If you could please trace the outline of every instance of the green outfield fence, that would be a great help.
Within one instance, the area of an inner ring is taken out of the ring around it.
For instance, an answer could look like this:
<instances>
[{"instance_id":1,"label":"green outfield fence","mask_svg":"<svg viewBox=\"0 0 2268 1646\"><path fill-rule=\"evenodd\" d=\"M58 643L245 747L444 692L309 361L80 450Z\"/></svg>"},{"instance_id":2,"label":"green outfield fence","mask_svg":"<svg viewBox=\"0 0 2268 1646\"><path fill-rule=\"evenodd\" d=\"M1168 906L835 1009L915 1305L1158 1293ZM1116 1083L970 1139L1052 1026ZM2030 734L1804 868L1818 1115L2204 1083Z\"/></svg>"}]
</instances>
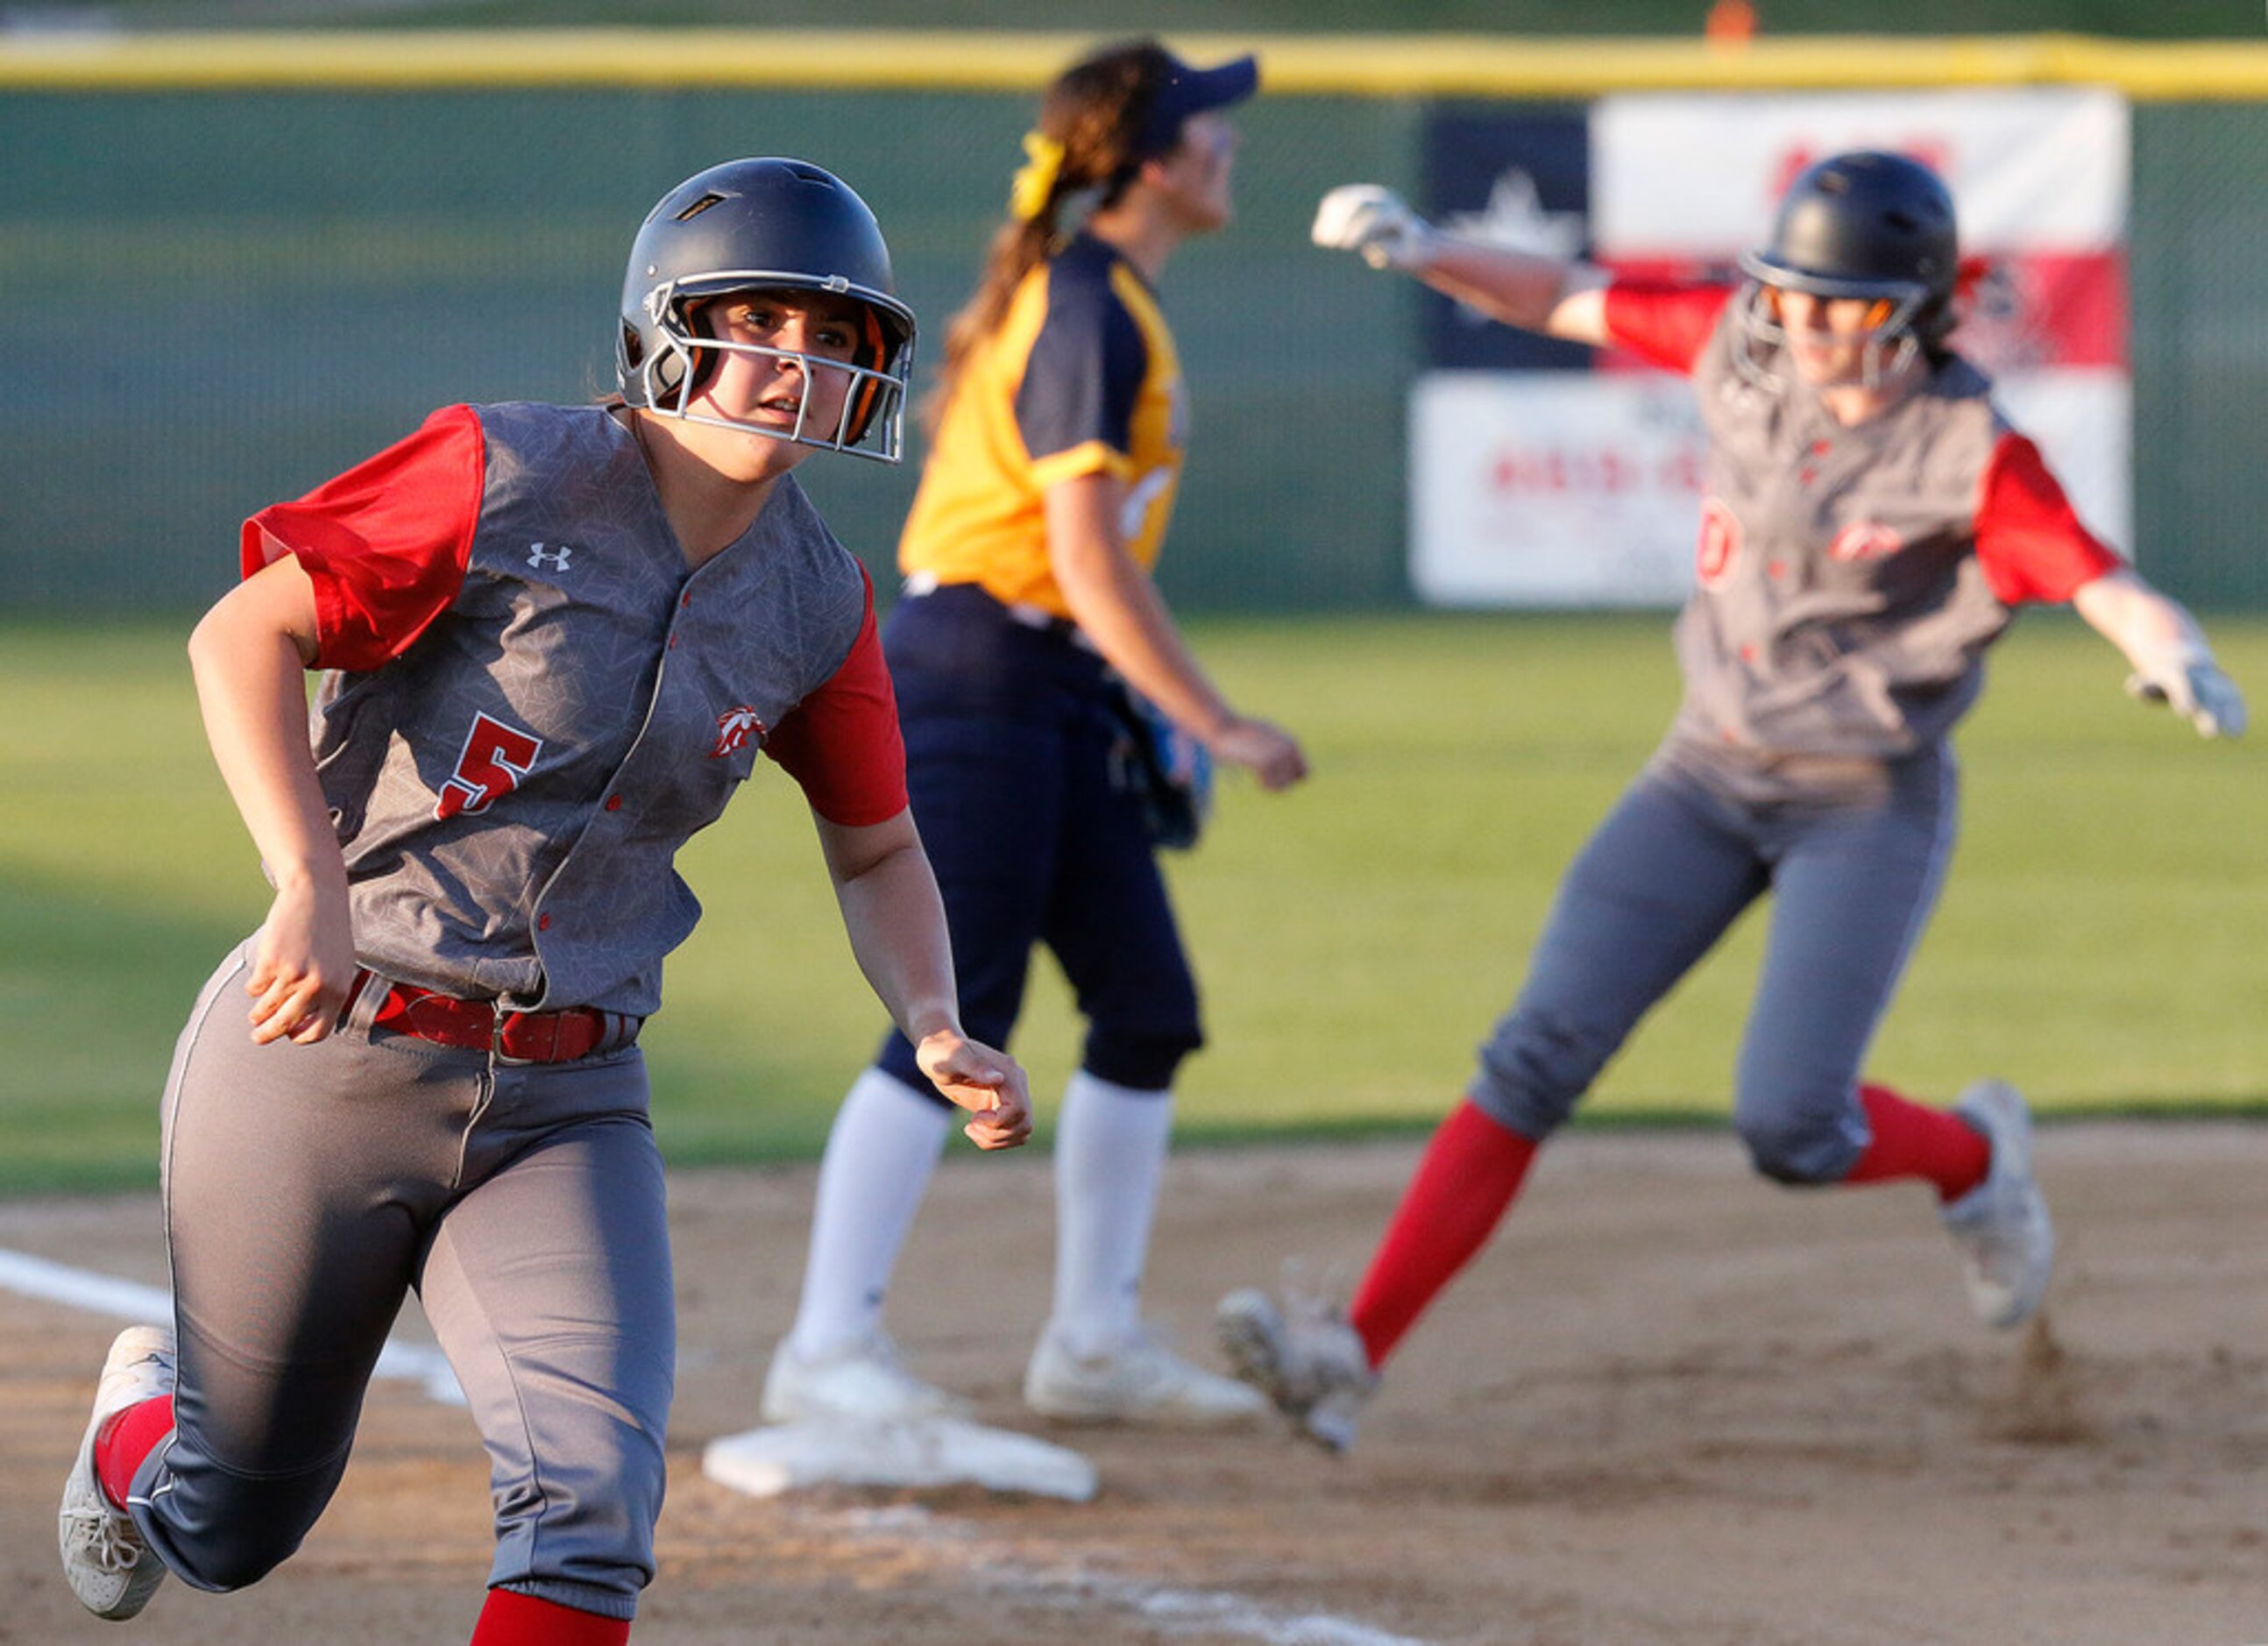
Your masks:
<instances>
[{"instance_id":1,"label":"green outfield fence","mask_svg":"<svg viewBox=\"0 0 2268 1646\"><path fill-rule=\"evenodd\" d=\"M1088 36L578 31L531 33L0 35L0 612L189 607L227 585L240 517L328 476L452 400L590 397L611 383L610 329L629 234L660 190L705 163L746 153L798 153L836 169L874 204L930 338L964 295L1003 198L1035 90ZM1258 47L1270 91L1246 116L1237 228L1181 255L1167 289L1197 407L1192 466L1164 582L1191 609L1404 605L1404 394L1416 357L1413 290L1307 247L1308 214L1323 188L1351 178L1411 183L1428 105L1508 98L1569 101L1621 89L2109 84L2134 99L2133 238L2137 536L2159 578L2205 608L2268 607L2268 555L2260 550L2268 364L2268 48L2249 44L2117 45L2076 38L1759 41L1741 51L1636 41L1175 37L1193 57ZM878 569L886 565L914 473L834 461L804 470L842 535Z\"/></svg>"}]
</instances>

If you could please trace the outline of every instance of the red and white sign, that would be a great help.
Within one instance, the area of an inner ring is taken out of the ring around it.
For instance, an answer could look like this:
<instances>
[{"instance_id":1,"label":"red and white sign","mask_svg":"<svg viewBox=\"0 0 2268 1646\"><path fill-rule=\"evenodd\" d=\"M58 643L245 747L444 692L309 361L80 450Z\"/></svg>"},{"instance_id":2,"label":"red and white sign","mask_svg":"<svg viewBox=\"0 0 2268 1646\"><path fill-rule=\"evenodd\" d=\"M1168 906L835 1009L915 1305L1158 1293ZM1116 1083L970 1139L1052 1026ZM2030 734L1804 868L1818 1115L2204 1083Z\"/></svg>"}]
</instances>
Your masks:
<instances>
[{"instance_id":1,"label":"red and white sign","mask_svg":"<svg viewBox=\"0 0 2268 1646\"><path fill-rule=\"evenodd\" d=\"M1924 161L1945 180L1955 200L1964 263L1960 348L1995 377L2042 367L2096 367L2124 374L2129 363L2125 247L2130 185L2128 107L2115 92L2083 87L1891 94L1721 97L1694 95L1605 98L1590 114L1593 255L1611 267L1658 271L1680 265L1725 268L1742 249L1766 243L1784 188L1803 167L1829 154L1859 148L1888 149Z\"/></svg>"},{"instance_id":2,"label":"red and white sign","mask_svg":"<svg viewBox=\"0 0 2268 1646\"><path fill-rule=\"evenodd\" d=\"M1603 98L1590 109L1592 242L1607 256L1717 255L1764 243L1786 185L1811 161L1846 150L1876 148L1909 154L1936 169L1955 196L1965 249L1988 252L2013 247L2095 252L2117 248L2126 232L2130 175L2129 112L2122 98L2107 89L2043 87L1915 92L1726 95L1653 94Z\"/></svg>"},{"instance_id":3,"label":"red and white sign","mask_svg":"<svg viewBox=\"0 0 2268 1646\"><path fill-rule=\"evenodd\" d=\"M1858 147L1887 148L1924 159L1945 177L1955 198L1965 262L1956 347L1994 376L1999 404L2037 442L2088 525L2117 545L2131 543L2131 389L2126 265L2130 140L2128 107L2115 92L2088 88L2029 88L1896 94L1646 95L1601 99L1588 115L1592 257L1629 273L1724 275L1742 250L1766 243L1786 182L1814 159ZM1597 372L1436 372L1421 378L1411 400L1411 564L1420 597L1447 604L1660 605L1678 603L1691 587L1702 499L1703 445L1684 380L1622 357L1602 357Z\"/></svg>"},{"instance_id":4,"label":"red and white sign","mask_svg":"<svg viewBox=\"0 0 2268 1646\"><path fill-rule=\"evenodd\" d=\"M1616 606L1674 602L1692 583L1705 445L1692 394L1683 379L1668 374L1464 371L1427 373L1412 389L1411 577L1421 599L1440 605Z\"/></svg>"}]
</instances>

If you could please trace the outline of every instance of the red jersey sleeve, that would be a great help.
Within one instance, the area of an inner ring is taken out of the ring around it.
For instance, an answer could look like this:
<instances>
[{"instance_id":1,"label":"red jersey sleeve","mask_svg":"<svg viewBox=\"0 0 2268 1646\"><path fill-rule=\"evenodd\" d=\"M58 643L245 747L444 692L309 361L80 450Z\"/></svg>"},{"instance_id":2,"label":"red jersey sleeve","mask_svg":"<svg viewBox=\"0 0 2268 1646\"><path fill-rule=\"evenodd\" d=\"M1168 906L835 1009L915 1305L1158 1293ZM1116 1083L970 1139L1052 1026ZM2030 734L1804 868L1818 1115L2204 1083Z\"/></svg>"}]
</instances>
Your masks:
<instances>
[{"instance_id":1,"label":"red jersey sleeve","mask_svg":"<svg viewBox=\"0 0 2268 1646\"><path fill-rule=\"evenodd\" d=\"M417 432L293 502L274 504L245 521L240 540L241 573L247 577L286 553L297 558L313 582L317 616L317 665L329 668L368 671L402 653L455 598L465 574L483 493L485 443L477 416L468 405L437 410Z\"/></svg>"},{"instance_id":2,"label":"red jersey sleeve","mask_svg":"<svg viewBox=\"0 0 2268 1646\"><path fill-rule=\"evenodd\" d=\"M1977 553L1995 596L2004 604L2066 602L2081 585L2124 567L2124 561L2083 527L2062 490L2030 439L2012 432L2001 436L1984 470L1974 528Z\"/></svg>"},{"instance_id":3,"label":"red jersey sleeve","mask_svg":"<svg viewBox=\"0 0 2268 1646\"><path fill-rule=\"evenodd\" d=\"M830 822L851 828L885 823L909 805L904 751L892 682L884 661L874 618L871 578L865 579L866 608L859 633L841 666L820 688L805 698L767 736L763 749L799 783L814 809Z\"/></svg>"},{"instance_id":4,"label":"red jersey sleeve","mask_svg":"<svg viewBox=\"0 0 2268 1646\"><path fill-rule=\"evenodd\" d=\"M1631 278L1616 280L1605 292L1605 321L1613 342L1652 362L1681 373L1690 373L1733 295L1732 287Z\"/></svg>"}]
</instances>

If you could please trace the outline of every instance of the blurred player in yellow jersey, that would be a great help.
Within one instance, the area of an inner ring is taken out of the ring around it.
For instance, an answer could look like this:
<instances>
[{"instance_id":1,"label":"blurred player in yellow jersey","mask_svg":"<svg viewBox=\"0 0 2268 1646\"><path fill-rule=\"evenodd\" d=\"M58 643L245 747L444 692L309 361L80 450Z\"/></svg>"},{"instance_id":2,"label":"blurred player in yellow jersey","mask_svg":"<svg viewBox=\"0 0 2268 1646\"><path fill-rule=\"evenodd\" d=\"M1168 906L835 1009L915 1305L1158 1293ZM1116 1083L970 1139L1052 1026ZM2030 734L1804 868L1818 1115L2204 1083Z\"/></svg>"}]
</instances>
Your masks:
<instances>
[{"instance_id":1,"label":"blurred player in yellow jersey","mask_svg":"<svg viewBox=\"0 0 2268 1646\"><path fill-rule=\"evenodd\" d=\"M1129 687L1211 762L1248 769L1270 791L1300 781L1307 761L1290 734L1234 709L1190 655L1150 576L1174 501L1189 420L1179 362L1155 290L1170 255L1186 240L1227 225L1236 132L1223 111L1257 88L1253 58L1195 70L1152 41L1105 49L1069 68L1051 85L978 290L953 325L932 410L933 447L901 546L906 587L884 637L907 741L915 813L947 904L963 1015L973 1036L1005 1042L1018 1014L1033 946L1046 943L1073 985L1088 1031L1056 1134L1058 1233L1053 1311L1030 1362L1024 1392L1035 1410L1058 1418L1200 1425L1248 1421L1264 1408L1256 1392L1174 1355L1141 1321L1138 1291L1167 1146L1175 1068L1202 1041L1197 992L1153 853L1163 835L1138 773L1145 762ZM895 1033L847 1096L827 1148L798 1322L773 1361L763 1404L769 1420L889 1420L951 1413L957 1403L902 1369L880 1322L887 1281L946 1136L950 1112Z\"/></svg>"}]
</instances>

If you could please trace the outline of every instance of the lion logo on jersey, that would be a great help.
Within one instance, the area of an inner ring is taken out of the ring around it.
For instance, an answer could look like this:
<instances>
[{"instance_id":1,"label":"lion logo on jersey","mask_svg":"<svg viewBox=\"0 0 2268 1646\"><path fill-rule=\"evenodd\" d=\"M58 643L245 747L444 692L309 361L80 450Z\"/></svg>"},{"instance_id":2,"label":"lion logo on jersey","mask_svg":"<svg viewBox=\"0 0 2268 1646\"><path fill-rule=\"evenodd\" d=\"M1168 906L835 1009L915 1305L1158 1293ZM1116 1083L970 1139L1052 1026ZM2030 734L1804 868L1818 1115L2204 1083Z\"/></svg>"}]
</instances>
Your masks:
<instances>
[{"instance_id":1,"label":"lion logo on jersey","mask_svg":"<svg viewBox=\"0 0 2268 1646\"><path fill-rule=\"evenodd\" d=\"M761 739L769 730L755 708L740 705L718 716L717 739L711 752L711 758L725 757L743 746L752 734Z\"/></svg>"},{"instance_id":2,"label":"lion logo on jersey","mask_svg":"<svg viewBox=\"0 0 2268 1646\"><path fill-rule=\"evenodd\" d=\"M1899 552L1906 544L1896 529L1878 522L1860 521L1844 528L1831 541L1828 551L1831 559L1842 563L1855 563L1884 558Z\"/></svg>"}]
</instances>

